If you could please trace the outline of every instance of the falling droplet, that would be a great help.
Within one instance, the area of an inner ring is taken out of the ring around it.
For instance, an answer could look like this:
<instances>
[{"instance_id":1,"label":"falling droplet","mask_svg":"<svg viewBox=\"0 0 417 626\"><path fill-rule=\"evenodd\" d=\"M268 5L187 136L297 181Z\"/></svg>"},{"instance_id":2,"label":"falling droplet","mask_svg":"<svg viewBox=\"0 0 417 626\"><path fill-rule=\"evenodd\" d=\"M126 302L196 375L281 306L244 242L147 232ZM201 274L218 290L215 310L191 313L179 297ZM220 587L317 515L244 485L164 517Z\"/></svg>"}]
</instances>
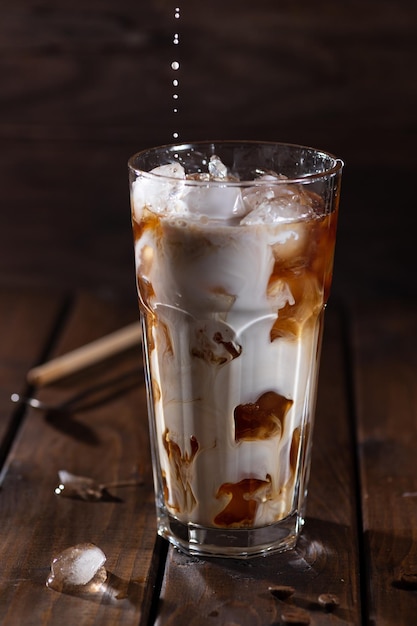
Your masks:
<instances>
[{"instance_id":1,"label":"falling droplet","mask_svg":"<svg viewBox=\"0 0 417 626\"><path fill-rule=\"evenodd\" d=\"M176 77L172 81L172 85L175 91L173 92L172 97L174 102L174 106L172 110L174 115L178 118L178 113L179 111L177 103L179 99L179 94L178 89L179 85L179 81ZM177 26L174 31L172 42L178 51L180 40L180 34ZM174 72L178 72L180 68L180 64L177 53L175 59L171 63L171 68ZM177 20L180 18L180 7L175 7L174 12L174 19ZM180 135L178 129L174 127L174 132L173 130L172 136L174 139L178 139Z\"/></svg>"}]
</instances>

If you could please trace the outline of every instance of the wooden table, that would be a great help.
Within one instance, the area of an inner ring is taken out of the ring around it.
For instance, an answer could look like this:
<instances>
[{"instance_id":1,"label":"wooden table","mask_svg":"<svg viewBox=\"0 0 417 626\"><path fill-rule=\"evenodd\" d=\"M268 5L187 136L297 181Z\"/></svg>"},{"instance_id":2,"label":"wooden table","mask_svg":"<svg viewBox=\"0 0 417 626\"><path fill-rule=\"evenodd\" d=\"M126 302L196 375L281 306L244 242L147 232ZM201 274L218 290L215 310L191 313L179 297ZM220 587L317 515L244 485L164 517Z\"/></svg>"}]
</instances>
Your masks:
<instances>
[{"instance_id":1,"label":"wooden table","mask_svg":"<svg viewBox=\"0 0 417 626\"><path fill-rule=\"evenodd\" d=\"M0 457L2 468L0 491L0 621L2 625L96 625L279 626L283 609L291 605L308 610L311 625L342 625L413 626L417 621L417 304L382 303L366 308L352 307L347 310L331 301L327 312L306 527L297 548L288 553L243 561L186 557L155 536L155 518L144 389L140 350L134 349L41 389L29 388L25 378L29 368L124 326L137 318L136 306L86 293L70 295L4 290L0 291ZM92 595L60 593L45 586L53 557L66 548L86 541L95 544L105 552L108 578L105 589ZM133 369L138 373L134 385L72 414L44 412L10 402L11 393L29 393L55 404L97 381L105 381ZM55 495L59 469L106 482L133 480L135 485L109 489L111 497L95 503ZM317 601L322 593L336 594L341 604L333 611L324 610ZM296 590L290 600L277 600L269 588L288 584Z\"/></svg>"}]
</instances>

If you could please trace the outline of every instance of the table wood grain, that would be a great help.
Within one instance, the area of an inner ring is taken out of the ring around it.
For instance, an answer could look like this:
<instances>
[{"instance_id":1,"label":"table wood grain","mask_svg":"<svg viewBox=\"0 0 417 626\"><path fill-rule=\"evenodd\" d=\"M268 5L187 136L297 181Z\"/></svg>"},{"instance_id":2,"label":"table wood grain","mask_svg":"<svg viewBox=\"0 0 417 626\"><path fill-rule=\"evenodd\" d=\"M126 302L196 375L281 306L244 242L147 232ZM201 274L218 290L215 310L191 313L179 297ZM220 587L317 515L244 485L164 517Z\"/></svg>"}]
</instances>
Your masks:
<instances>
[{"instance_id":1,"label":"table wood grain","mask_svg":"<svg viewBox=\"0 0 417 626\"><path fill-rule=\"evenodd\" d=\"M415 456L417 448L416 391L416 308L408 304L391 308L347 309L335 300L327 307L306 524L297 548L286 553L245 560L188 557L157 537L141 353L137 348L40 389L29 388L24 375L34 365L87 343L137 319L137 308L113 298L85 292L74 294L24 292L0 289L0 388L2 463L0 490L0 622L5 625L126 625L277 626L284 623L282 613L291 606L306 610L312 626L413 625L417 607L417 591L409 585L416 571L417 533ZM60 593L45 586L53 557L66 548L86 541L95 544L106 553L107 583L101 591L93 595ZM135 382L69 415L60 411L44 412L14 405L10 400L11 393L32 393L48 403L59 404L93 383L106 382L110 393L112 377L134 371ZM95 503L55 495L60 469L105 482L133 480L138 484L109 489L110 497ZM331 612L318 603L321 593L336 594L340 605ZM295 594L288 600L277 599L270 589L280 585L292 585Z\"/></svg>"},{"instance_id":2,"label":"table wood grain","mask_svg":"<svg viewBox=\"0 0 417 626\"><path fill-rule=\"evenodd\" d=\"M396 302L377 308L364 308L354 319L353 347L358 435L358 453L360 474L364 579L367 590L367 612L371 624L383 625L398 624L410 625L416 622L417 606L417 306L410 303L405 307L400 303Z\"/></svg>"}]
</instances>

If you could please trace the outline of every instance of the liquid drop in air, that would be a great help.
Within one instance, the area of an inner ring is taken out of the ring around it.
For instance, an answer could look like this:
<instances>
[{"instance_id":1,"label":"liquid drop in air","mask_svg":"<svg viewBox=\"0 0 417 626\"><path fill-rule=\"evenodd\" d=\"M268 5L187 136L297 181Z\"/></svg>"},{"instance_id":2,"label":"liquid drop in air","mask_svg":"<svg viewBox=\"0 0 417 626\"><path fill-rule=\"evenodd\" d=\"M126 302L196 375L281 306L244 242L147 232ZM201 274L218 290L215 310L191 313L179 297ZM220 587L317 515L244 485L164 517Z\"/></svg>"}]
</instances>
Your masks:
<instances>
[{"instance_id":1,"label":"liquid drop in air","mask_svg":"<svg viewBox=\"0 0 417 626\"><path fill-rule=\"evenodd\" d=\"M174 103L172 111L175 119L174 130L172 134L173 139L178 140L180 136L180 134L177 128L177 118L179 110L178 104L179 96L179 89L180 83L177 72L178 73L180 69L180 63L178 59L178 49L180 40L180 36L177 28L177 26L173 36L173 45L176 47L174 60L171 63L171 68L174 73L175 71L175 76L172 80L173 92L172 96ZM180 20L180 8L175 6L174 13L174 20Z\"/></svg>"}]
</instances>

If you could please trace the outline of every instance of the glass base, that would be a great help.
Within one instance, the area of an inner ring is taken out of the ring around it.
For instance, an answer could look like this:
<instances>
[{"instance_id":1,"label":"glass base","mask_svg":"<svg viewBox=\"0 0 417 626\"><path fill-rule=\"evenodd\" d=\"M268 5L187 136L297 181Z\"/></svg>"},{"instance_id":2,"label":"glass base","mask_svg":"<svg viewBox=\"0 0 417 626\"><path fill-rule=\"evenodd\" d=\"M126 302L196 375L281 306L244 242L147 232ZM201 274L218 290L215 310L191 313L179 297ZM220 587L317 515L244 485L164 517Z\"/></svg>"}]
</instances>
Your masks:
<instances>
[{"instance_id":1,"label":"glass base","mask_svg":"<svg viewBox=\"0 0 417 626\"><path fill-rule=\"evenodd\" d=\"M166 539L184 553L191 556L205 556L240 559L245 559L288 550L294 548L305 520L299 513L295 513L274 524L262 527L250 529L238 529L205 527L191 523L185 524L169 514L164 514L158 518L158 534Z\"/></svg>"}]
</instances>

